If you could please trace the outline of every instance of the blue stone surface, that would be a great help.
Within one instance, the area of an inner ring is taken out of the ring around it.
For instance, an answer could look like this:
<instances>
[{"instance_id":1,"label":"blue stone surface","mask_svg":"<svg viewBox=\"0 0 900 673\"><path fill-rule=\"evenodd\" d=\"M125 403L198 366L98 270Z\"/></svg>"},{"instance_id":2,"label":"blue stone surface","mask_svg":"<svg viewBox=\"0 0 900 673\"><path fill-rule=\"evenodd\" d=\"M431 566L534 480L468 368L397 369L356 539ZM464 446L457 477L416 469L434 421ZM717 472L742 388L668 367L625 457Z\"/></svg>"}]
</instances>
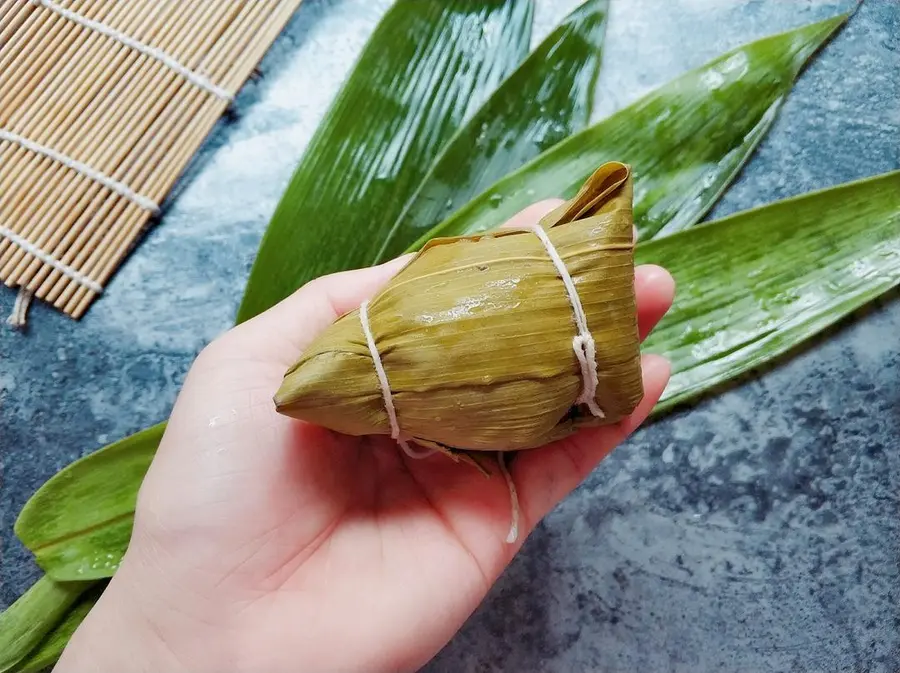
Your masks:
<instances>
[{"instance_id":1,"label":"blue stone surface","mask_svg":"<svg viewBox=\"0 0 900 673\"><path fill-rule=\"evenodd\" d=\"M546 519L470 621L426 671L766 672L864 671L894 673L900 669L900 307L896 292L756 377L639 431ZM33 308L27 333L0 328L0 538L0 608L15 600L39 574L12 532L15 517L33 490L72 460L166 417L185 374L199 349L231 324L260 237L297 160L368 35L389 5L388 0L307 0L261 64L262 78L247 83L236 102L236 115L218 125L167 203L166 211L79 324L40 304ZM778 199L900 168L900 4L895 0L865 0L849 23L804 72L768 137L710 217L716 217ZM613 0L596 117L606 116L654 87L738 44L853 9L855 0ZM538 0L535 41L545 35L578 0ZM0 313L11 310L15 291L0 287Z\"/></svg>"}]
</instances>

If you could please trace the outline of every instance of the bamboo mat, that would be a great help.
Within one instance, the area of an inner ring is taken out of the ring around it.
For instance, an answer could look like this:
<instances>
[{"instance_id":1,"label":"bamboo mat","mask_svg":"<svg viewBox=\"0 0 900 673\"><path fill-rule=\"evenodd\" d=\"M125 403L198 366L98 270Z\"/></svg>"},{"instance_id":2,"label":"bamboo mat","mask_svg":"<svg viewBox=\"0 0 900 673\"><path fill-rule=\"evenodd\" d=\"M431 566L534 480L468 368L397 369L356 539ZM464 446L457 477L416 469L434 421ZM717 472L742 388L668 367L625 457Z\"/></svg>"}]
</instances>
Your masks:
<instances>
[{"instance_id":1,"label":"bamboo mat","mask_svg":"<svg viewBox=\"0 0 900 673\"><path fill-rule=\"evenodd\" d=\"M21 289L16 311L23 314L32 295L46 301L76 319L80 319L129 252L196 151L302 0L0 0L0 281Z\"/></svg>"}]
</instances>

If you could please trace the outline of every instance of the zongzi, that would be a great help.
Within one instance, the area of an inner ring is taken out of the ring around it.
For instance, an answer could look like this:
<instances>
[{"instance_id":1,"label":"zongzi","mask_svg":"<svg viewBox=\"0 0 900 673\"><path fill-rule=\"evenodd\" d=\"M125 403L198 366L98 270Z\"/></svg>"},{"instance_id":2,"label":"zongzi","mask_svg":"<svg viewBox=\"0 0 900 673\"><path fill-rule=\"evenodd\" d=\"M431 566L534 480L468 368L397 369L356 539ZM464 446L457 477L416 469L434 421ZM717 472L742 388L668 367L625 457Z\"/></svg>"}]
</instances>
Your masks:
<instances>
[{"instance_id":1,"label":"zongzi","mask_svg":"<svg viewBox=\"0 0 900 673\"><path fill-rule=\"evenodd\" d=\"M643 395L634 287L632 179L629 166L612 161L600 167L572 198L530 228L499 228L479 235L431 240L371 301L337 319L311 343L286 374L274 399L278 412L350 435L392 435L409 451L409 443L470 460L482 452L527 450L564 437L583 427L617 422L634 410Z\"/></svg>"}]
</instances>

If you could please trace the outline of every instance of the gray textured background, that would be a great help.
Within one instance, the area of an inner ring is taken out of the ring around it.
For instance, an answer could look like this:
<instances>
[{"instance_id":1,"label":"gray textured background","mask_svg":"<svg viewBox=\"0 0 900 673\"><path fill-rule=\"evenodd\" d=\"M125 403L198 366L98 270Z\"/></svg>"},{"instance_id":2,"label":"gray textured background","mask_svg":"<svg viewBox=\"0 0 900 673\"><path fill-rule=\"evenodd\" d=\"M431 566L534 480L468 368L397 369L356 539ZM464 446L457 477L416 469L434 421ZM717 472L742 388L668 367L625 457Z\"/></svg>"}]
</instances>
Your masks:
<instances>
[{"instance_id":1,"label":"gray textured background","mask_svg":"<svg viewBox=\"0 0 900 673\"><path fill-rule=\"evenodd\" d=\"M900 345L900 304L895 295L750 382L647 427L613 454L584 485L546 520L470 622L426 670L442 671L885 671L900 671ZM189 363L202 346L230 325L261 234L301 152L365 40L388 5L387 0L307 0L262 63L263 79L247 84L236 103L237 117L220 123L171 199L164 217L115 277L107 292L78 324L43 306L34 307L26 335L0 328L0 456L2 460L0 606L14 600L38 575L35 566L11 533L15 515L36 487L73 459L166 417ZM774 128L712 216L900 167L900 0L866 0L851 22L803 75ZM849 10L854 0L613 0L597 116L604 116L672 77L742 42ZM578 0L539 0L535 40L544 35ZM15 292L0 287L0 314L9 313Z\"/></svg>"}]
</instances>

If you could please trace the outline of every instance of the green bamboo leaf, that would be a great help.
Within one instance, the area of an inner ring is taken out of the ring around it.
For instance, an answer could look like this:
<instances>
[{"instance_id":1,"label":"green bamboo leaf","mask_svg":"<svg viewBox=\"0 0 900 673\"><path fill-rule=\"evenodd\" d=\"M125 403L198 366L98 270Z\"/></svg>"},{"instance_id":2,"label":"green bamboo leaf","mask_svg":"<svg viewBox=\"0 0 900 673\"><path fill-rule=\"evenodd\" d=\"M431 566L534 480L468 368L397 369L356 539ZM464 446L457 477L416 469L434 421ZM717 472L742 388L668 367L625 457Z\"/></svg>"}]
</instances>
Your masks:
<instances>
[{"instance_id":1,"label":"green bamboo leaf","mask_svg":"<svg viewBox=\"0 0 900 673\"><path fill-rule=\"evenodd\" d=\"M689 227L704 215L730 183L770 127L804 64L829 36L848 18L846 14L743 45L676 79L584 131L569 137L492 186L408 248L415 251L430 238L470 234L494 228L536 200L554 197L570 198L596 167L610 160L624 161L633 167L635 178L635 219L642 241Z\"/></svg>"},{"instance_id":2,"label":"green bamboo leaf","mask_svg":"<svg viewBox=\"0 0 900 673\"><path fill-rule=\"evenodd\" d=\"M768 205L637 246L637 262L663 264L674 276L678 288L676 304L645 343L646 350L663 354L672 361L673 374L657 413L690 399L782 354L900 283L900 170Z\"/></svg>"},{"instance_id":3,"label":"green bamboo leaf","mask_svg":"<svg viewBox=\"0 0 900 673\"><path fill-rule=\"evenodd\" d=\"M103 448L69 465L46 482L27 502L15 524L15 533L34 555L39 566L49 575L58 581L97 579L111 576L120 563L129 542L138 491L164 431L165 424L158 424Z\"/></svg>"},{"instance_id":4,"label":"green bamboo leaf","mask_svg":"<svg viewBox=\"0 0 900 673\"><path fill-rule=\"evenodd\" d=\"M249 278L236 321L244 321L274 305L309 280L328 273L367 265L375 256L401 210L448 138L481 104L487 96L526 55L530 42L533 0L445 0L441 2L398 0L381 20L308 147L267 228Z\"/></svg>"},{"instance_id":5,"label":"green bamboo leaf","mask_svg":"<svg viewBox=\"0 0 900 673\"><path fill-rule=\"evenodd\" d=\"M461 127L448 143L395 223L373 264L401 254L407 245L501 178L586 125L590 119L597 79L602 61L602 44L606 29L609 0L589 0L570 13L504 82L468 123Z\"/></svg>"},{"instance_id":6,"label":"green bamboo leaf","mask_svg":"<svg viewBox=\"0 0 900 673\"><path fill-rule=\"evenodd\" d=\"M44 570L57 579L76 579L110 576L128 544L136 494L165 426L160 425L125 439L74 464L45 484L26 506L16 526L16 533L34 553ZM788 34L796 36L793 41L783 36L772 37L791 58L783 56L798 68L817 46L811 34L821 41L842 21L844 17ZM672 97L685 85L683 77L672 85ZM673 186L681 188L680 176L670 176ZM750 45L748 64L756 50ZM532 201L535 195L527 195L527 201ZM707 68L701 72L720 72ZM575 163L582 159L573 157Z\"/></svg>"},{"instance_id":7,"label":"green bamboo leaf","mask_svg":"<svg viewBox=\"0 0 900 673\"><path fill-rule=\"evenodd\" d=\"M85 593L69 611L58 625L44 637L36 647L17 665L9 673L36 673L47 670L57 662L72 636L94 606L102 593L104 586L96 586Z\"/></svg>"},{"instance_id":8,"label":"green bamboo leaf","mask_svg":"<svg viewBox=\"0 0 900 673\"><path fill-rule=\"evenodd\" d=\"M65 583L56 582L44 575L24 594L0 615L0 673L13 669L60 621L66 613L88 587L90 583L85 582Z\"/></svg>"}]
</instances>

